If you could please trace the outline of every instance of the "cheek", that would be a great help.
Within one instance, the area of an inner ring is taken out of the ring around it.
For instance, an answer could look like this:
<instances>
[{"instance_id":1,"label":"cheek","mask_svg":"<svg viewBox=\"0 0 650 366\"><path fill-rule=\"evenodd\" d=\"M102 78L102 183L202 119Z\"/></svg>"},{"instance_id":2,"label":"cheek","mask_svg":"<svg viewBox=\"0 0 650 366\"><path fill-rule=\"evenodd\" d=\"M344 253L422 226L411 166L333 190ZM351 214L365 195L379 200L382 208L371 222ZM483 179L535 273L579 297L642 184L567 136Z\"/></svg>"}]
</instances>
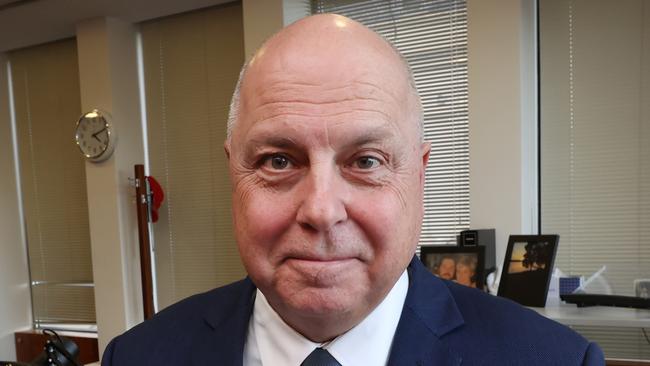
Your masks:
<instances>
[{"instance_id":1,"label":"cheek","mask_svg":"<svg viewBox=\"0 0 650 366\"><path fill-rule=\"evenodd\" d=\"M272 242L280 236L292 222L295 215L295 210L294 205L291 199L283 194L267 189L258 187L254 189L249 190L244 194L239 194L238 189L235 193L233 203L235 224L238 240L240 244L244 243L262 247L268 247L270 242Z\"/></svg>"},{"instance_id":2,"label":"cheek","mask_svg":"<svg viewBox=\"0 0 650 366\"><path fill-rule=\"evenodd\" d=\"M292 215L290 207L290 200L282 200L275 195L262 188L257 187L240 196L236 190L233 196L233 207L235 226L235 233L241 259L247 271L258 287L265 287L275 273L277 264L274 260L274 251L278 246L282 235L291 224L292 220Z\"/></svg>"},{"instance_id":3,"label":"cheek","mask_svg":"<svg viewBox=\"0 0 650 366\"><path fill-rule=\"evenodd\" d=\"M388 260L395 260L401 263L406 260L410 260L415 251L419 234L419 209L414 202L405 202L405 198L412 201L417 192L399 190L394 187L386 187L381 190L366 194L357 194L353 204L348 205L350 216L360 225L374 247L376 254L384 256Z\"/></svg>"}]
</instances>

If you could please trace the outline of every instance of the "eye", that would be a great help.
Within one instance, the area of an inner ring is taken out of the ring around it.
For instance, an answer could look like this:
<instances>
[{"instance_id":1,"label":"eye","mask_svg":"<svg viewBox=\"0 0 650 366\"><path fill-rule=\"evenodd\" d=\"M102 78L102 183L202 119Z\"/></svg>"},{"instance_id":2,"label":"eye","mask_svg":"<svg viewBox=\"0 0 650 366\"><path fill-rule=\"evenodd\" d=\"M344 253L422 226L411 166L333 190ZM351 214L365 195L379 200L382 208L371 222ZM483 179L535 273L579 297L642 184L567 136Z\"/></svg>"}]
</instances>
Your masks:
<instances>
[{"instance_id":1,"label":"eye","mask_svg":"<svg viewBox=\"0 0 650 366\"><path fill-rule=\"evenodd\" d=\"M376 168L380 166L381 165L381 161L377 158L370 156L362 156L355 161L353 165L357 168L364 170L366 170Z\"/></svg>"},{"instance_id":2,"label":"eye","mask_svg":"<svg viewBox=\"0 0 650 366\"><path fill-rule=\"evenodd\" d=\"M283 155L279 154L273 154L264 158L262 162L264 167L274 170L284 170L292 166L290 159Z\"/></svg>"}]
</instances>

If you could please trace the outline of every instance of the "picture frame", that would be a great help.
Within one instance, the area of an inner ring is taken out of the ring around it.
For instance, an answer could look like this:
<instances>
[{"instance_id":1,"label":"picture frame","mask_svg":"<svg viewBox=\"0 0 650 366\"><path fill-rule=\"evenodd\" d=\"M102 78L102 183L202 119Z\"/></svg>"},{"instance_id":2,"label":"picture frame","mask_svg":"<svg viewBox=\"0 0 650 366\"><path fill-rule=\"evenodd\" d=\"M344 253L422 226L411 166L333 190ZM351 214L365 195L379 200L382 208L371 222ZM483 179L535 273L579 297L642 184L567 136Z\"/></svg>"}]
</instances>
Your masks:
<instances>
[{"instance_id":1,"label":"picture frame","mask_svg":"<svg viewBox=\"0 0 650 366\"><path fill-rule=\"evenodd\" d=\"M545 306L559 240L559 235L510 235L502 269L502 273L497 295L508 298L525 306L540 307Z\"/></svg>"},{"instance_id":2,"label":"picture frame","mask_svg":"<svg viewBox=\"0 0 650 366\"><path fill-rule=\"evenodd\" d=\"M433 274L440 278L483 290L484 286L485 246L468 246L464 247L445 245L443 246L421 246L420 260Z\"/></svg>"}]
</instances>

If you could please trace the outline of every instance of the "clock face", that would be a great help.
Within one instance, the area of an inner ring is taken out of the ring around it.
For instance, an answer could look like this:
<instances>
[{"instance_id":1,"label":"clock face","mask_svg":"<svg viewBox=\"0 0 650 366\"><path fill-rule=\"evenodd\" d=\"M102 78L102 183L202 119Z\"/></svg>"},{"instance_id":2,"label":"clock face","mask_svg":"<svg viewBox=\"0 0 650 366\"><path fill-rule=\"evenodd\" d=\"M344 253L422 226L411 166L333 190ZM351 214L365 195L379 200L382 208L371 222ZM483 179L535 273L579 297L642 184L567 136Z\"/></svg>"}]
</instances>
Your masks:
<instances>
[{"instance_id":1,"label":"clock face","mask_svg":"<svg viewBox=\"0 0 650 366\"><path fill-rule=\"evenodd\" d=\"M102 161L110 155L112 148L114 136L110 125L105 115L96 110L94 110L83 115L77 123L75 138L77 144L83 155L88 159L92 161Z\"/></svg>"}]
</instances>

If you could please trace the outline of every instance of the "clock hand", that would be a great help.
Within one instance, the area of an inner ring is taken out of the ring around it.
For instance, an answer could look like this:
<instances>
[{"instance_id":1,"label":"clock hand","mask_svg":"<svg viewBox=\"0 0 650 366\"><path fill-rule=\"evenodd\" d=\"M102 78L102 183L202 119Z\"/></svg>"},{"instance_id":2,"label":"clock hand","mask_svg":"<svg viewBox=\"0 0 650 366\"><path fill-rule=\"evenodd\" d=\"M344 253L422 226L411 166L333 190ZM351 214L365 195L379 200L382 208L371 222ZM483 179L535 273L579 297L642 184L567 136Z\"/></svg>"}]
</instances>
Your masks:
<instances>
[{"instance_id":1,"label":"clock hand","mask_svg":"<svg viewBox=\"0 0 650 366\"><path fill-rule=\"evenodd\" d=\"M107 129L105 126L104 128L100 130L95 133L91 134L93 135L91 136L100 142L103 142L96 136Z\"/></svg>"}]
</instances>

